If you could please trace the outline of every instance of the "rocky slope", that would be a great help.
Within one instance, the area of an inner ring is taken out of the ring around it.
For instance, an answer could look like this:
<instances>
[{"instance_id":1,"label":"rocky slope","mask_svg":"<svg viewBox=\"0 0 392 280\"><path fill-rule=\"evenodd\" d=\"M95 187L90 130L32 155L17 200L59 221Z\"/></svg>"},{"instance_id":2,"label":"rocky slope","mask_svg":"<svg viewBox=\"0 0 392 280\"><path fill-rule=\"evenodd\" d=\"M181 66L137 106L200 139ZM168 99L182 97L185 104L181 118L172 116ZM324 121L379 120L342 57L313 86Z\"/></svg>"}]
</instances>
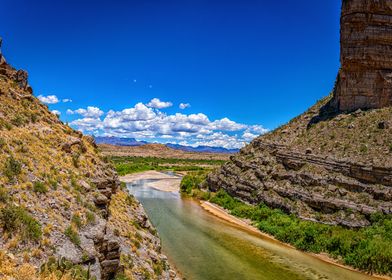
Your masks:
<instances>
[{"instance_id":1,"label":"rocky slope","mask_svg":"<svg viewBox=\"0 0 392 280\"><path fill-rule=\"evenodd\" d=\"M392 214L392 107L387 107L392 104L390 78L392 66L389 59L392 55L392 37L390 33L392 18L392 0L373 1L361 0L344 0L342 5L341 34L341 59L342 65L334 92L304 113L272 132L257 138L244 148L219 170L209 175L206 181L210 189L215 190L222 188L232 195L252 204L264 203L275 208L280 208L289 213L293 213L304 219L330 224L336 224L352 227L361 227L369 225L371 218L375 213ZM372 110L362 111L370 108L377 108Z\"/></svg>"},{"instance_id":2,"label":"rocky slope","mask_svg":"<svg viewBox=\"0 0 392 280\"><path fill-rule=\"evenodd\" d=\"M0 279L115 279L175 279L176 275L169 265L165 256L160 253L160 241L140 204L122 188L116 174L111 166L101 155L93 139L73 130L62 122L32 95L32 89L28 84L26 71L13 69L0 53Z\"/></svg>"}]
</instances>

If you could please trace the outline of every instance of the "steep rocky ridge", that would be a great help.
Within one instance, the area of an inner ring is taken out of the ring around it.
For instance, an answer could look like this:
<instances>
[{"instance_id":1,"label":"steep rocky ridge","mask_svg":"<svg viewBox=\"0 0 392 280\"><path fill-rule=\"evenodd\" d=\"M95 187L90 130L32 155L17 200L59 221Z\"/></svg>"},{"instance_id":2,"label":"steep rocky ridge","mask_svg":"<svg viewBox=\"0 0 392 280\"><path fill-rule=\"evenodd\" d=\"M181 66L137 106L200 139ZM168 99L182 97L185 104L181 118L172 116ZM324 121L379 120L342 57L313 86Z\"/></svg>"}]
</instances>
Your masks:
<instances>
[{"instance_id":1,"label":"steep rocky ridge","mask_svg":"<svg viewBox=\"0 0 392 280\"><path fill-rule=\"evenodd\" d=\"M121 187L117 176L112 167L101 155L93 139L78 132L63 123L32 95L33 90L28 84L26 71L16 70L8 64L0 52L0 279L95 279L112 279L121 274L124 279L175 279L177 275L170 267L165 256L160 253L160 241L140 204Z\"/></svg>"},{"instance_id":2,"label":"steep rocky ridge","mask_svg":"<svg viewBox=\"0 0 392 280\"><path fill-rule=\"evenodd\" d=\"M330 224L336 224L352 227L361 227L369 225L372 215L376 213L392 214L392 107L392 85L390 81L392 70L391 58L392 54L392 1L388 0L373 1L361 0L344 0L342 5L341 30L341 67L335 88L331 95L320 101L306 112L292 120L287 124L263 136L257 138L244 148L219 170L209 175L206 182L211 190L223 189L246 202L257 204L262 202L274 208L280 208L289 213L293 213L304 219Z\"/></svg>"},{"instance_id":3,"label":"steep rocky ridge","mask_svg":"<svg viewBox=\"0 0 392 280\"><path fill-rule=\"evenodd\" d=\"M360 111L350 114L340 115L334 119L317 123L308 128L309 120L318 114L318 109L331 99L328 98L320 102L305 113L283 126L272 132L257 138L244 148L220 169L208 176L207 185L214 191L221 188L249 203L256 204L263 202L272 207L282 209L290 213L294 213L302 218L329 224L337 224L353 227L368 226L371 215L377 213L392 214L392 128L392 108L385 108L364 112Z\"/></svg>"}]
</instances>

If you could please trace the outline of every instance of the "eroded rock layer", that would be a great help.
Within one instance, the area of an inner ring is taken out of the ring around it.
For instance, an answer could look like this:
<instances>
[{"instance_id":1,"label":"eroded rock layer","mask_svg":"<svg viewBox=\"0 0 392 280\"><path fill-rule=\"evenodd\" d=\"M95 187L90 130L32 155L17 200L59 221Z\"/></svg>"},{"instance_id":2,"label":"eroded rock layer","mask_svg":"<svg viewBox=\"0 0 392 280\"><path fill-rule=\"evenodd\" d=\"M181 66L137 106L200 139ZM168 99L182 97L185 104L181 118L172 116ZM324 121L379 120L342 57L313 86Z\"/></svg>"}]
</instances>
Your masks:
<instances>
[{"instance_id":1,"label":"eroded rock layer","mask_svg":"<svg viewBox=\"0 0 392 280\"><path fill-rule=\"evenodd\" d=\"M392 104L392 0L344 0L342 5L341 22L341 68L339 72L334 96L333 105L338 111L353 111L359 109L381 108Z\"/></svg>"}]
</instances>

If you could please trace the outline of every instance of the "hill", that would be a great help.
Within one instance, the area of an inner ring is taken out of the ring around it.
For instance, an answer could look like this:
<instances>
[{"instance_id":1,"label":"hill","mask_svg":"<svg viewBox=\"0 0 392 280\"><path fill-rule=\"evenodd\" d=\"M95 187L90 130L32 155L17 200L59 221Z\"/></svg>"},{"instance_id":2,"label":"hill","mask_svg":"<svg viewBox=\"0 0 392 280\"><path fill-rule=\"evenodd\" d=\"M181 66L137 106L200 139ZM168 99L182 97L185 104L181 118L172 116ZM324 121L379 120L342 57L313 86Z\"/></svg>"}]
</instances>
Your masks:
<instances>
[{"instance_id":1,"label":"hill","mask_svg":"<svg viewBox=\"0 0 392 280\"><path fill-rule=\"evenodd\" d=\"M189 152L202 153L221 153L226 154L235 153L239 151L238 149L228 149L221 147L199 146L195 147L169 143L167 144L161 144L171 148L177 150ZM145 141L139 141L133 138L109 137L95 136L96 144L106 144L116 146L140 146L148 144L156 144L154 143L149 143Z\"/></svg>"},{"instance_id":2,"label":"hill","mask_svg":"<svg viewBox=\"0 0 392 280\"><path fill-rule=\"evenodd\" d=\"M33 89L28 85L27 72L13 69L0 53L0 279L113 279L120 276L124 279L175 279L175 272L171 270L166 257L160 253L160 241L140 204L122 188L112 167L99 152L93 138L81 134L63 123L32 95Z\"/></svg>"},{"instance_id":3,"label":"hill","mask_svg":"<svg viewBox=\"0 0 392 280\"><path fill-rule=\"evenodd\" d=\"M165 158L180 159L194 159L217 160L228 160L230 155L221 153L211 153L189 152L181 150L172 149L166 145L160 144L147 144L140 146L118 146L105 144L101 144L97 146L99 146L103 154L109 156L116 156L147 157Z\"/></svg>"}]
</instances>

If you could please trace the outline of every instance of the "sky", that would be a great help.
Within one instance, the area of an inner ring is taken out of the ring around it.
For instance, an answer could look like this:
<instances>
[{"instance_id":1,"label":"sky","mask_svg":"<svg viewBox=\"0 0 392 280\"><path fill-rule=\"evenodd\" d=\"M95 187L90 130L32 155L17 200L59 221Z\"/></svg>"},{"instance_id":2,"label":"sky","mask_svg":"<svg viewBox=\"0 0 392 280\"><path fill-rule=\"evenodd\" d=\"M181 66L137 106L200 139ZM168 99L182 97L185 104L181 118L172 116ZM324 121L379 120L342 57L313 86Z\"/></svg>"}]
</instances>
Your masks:
<instances>
[{"instance_id":1,"label":"sky","mask_svg":"<svg viewBox=\"0 0 392 280\"><path fill-rule=\"evenodd\" d=\"M256 136L280 126L305 110L332 90L339 66L339 26L340 0L317 1L311 0L284 0L276 1L254 0L90 0L0 0L0 35L3 39L2 51L8 62L29 72L29 80L36 96L73 127L89 134L110 136L129 137L155 142L240 148Z\"/></svg>"}]
</instances>

